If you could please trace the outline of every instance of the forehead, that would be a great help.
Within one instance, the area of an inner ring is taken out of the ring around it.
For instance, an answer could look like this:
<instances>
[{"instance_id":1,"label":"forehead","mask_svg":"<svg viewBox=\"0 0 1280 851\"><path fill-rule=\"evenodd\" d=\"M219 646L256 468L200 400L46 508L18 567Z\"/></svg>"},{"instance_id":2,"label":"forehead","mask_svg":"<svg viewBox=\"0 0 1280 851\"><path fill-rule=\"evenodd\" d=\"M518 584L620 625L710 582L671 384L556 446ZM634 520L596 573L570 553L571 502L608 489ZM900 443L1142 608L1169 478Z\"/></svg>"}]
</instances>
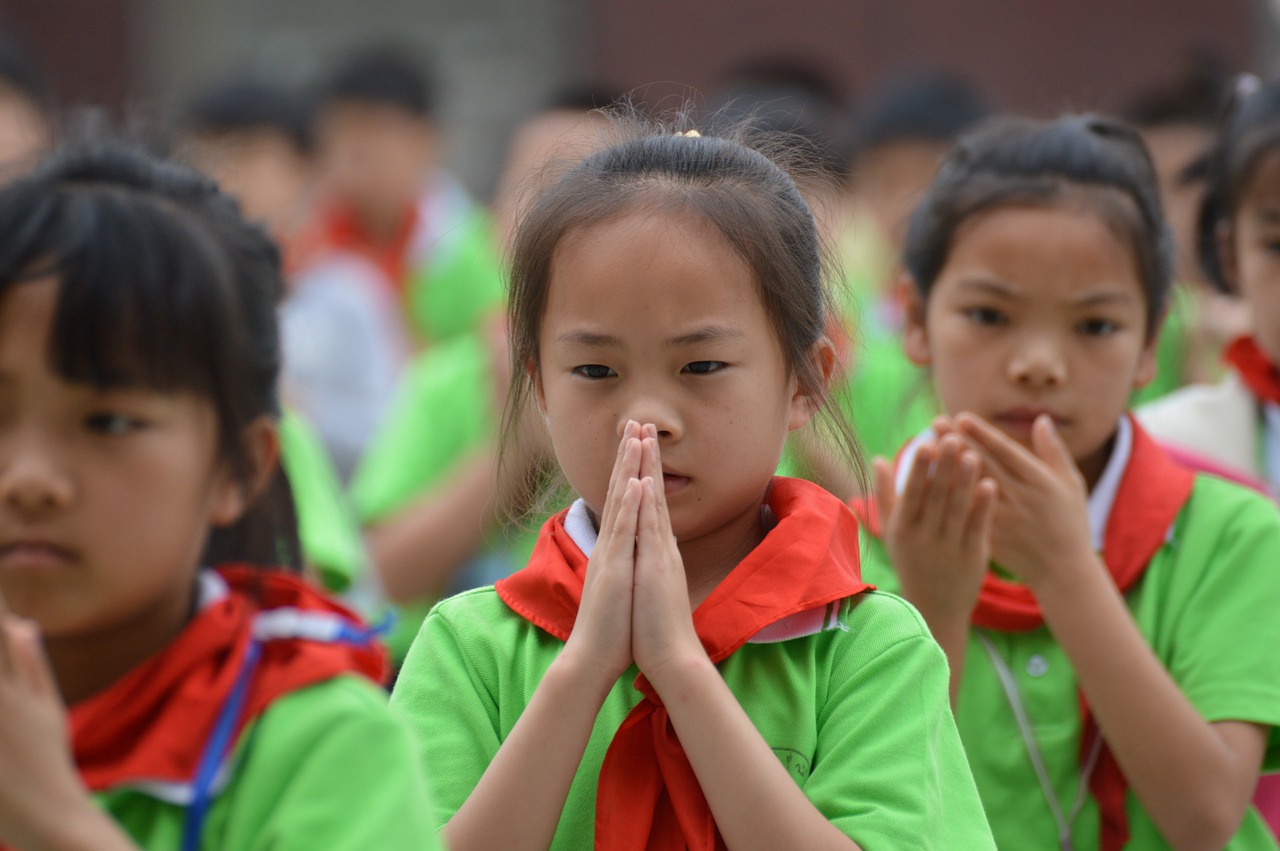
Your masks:
<instances>
[{"instance_id":1,"label":"forehead","mask_svg":"<svg viewBox=\"0 0 1280 851\"><path fill-rule=\"evenodd\" d=\"M548 331L570 325L610 325L668 330L710 321L741 323L754 329L757 322L766 320L751 268L709 221L691 212L643 206L567 233L558 246L550 264L548 300L543 322L543 341Z\"/></svg>"},{"instance_id":2,"label":"forehead","mask_svg":"<svg viewBox=\"0 0 1280 851\"><path fill-rule=\"evenodd\" d=\"M1145 304L1145 295L1137 258L1130 244L1100 211L1083 204L1042 206L1006 206L976 215L957 228L948 258L939 277L939 285L955 285L985 277L1015 287L1024 292L1052 296L1068 296L1084 290L1104 289L1139 295L1136 304Z\"/></svg>"}]
</instances>

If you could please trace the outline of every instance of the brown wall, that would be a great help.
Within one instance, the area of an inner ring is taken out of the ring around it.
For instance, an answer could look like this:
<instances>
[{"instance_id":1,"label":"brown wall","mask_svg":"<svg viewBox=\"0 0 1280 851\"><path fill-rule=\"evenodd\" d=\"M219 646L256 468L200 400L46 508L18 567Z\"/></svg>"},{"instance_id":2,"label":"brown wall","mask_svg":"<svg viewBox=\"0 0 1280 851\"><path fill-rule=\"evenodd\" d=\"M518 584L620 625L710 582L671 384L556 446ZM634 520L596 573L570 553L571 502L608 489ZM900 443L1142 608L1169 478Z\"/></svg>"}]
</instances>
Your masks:
<instances>
[{"instance_id":1,"label":"brown wall","mask_svg":"<svg viewBox=\"0 0 1280 851\"><path fill-rule=\"evenodd\" d=\"M0 27L10 28L28 48L50 82L56 101L63 105L86 103L105 106L118 114L124 104L132 78L131 58L133 54L129 0L0 0Z\"/></svg>"},{"instance_id":2,"label":"brown wall","mask_svg":"<svg viewBox=\"0 0 1280 851\"><path fill-rule=\"evenodd\" d=\"M1246 0L867 0L596 0L589 4L588 51L594 72L611 84L628 90L639 86L650 105L667 105L686 94L688 85L707 96L733 68L762 57L801 59L828 73L849 99L866 93L896 71L924 67L957 70L987 89L1001 107L1043 115L1070 109L1115 109L1136 91L1164 79L1189 47L1207 48L1219 54L1232 71L1253 68L1260 51L1255 6Z\"/></svg>"}]
</instances>

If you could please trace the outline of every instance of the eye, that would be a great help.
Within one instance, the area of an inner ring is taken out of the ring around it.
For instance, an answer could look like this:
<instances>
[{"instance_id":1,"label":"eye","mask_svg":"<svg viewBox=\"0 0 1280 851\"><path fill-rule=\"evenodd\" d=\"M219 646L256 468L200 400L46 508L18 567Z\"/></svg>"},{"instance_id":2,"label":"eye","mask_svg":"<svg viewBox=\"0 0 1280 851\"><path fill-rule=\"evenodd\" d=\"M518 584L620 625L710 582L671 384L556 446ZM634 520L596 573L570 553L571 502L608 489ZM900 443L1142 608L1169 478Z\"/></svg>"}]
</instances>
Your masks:
<instances>
[{"instance_id":1,"label":"eye","mask_svg":"<svg viewBox=\"0 0 1280 851\"><path fill-rule=\"evenodd\" d=\"M683 371L693 374L710 374L721 370L727 367L726 362L707 360L705 361L695 361L690 363L685 366Z\"/></svg>"},{"instance_id":2,"label":"eye","mask_svg":"<svg viewBox=\"0 0 1280 851\"><path fill-rule=\"evenodd\" d=\"M1115 322L1109 319L1098 318L1084 319L1077 327L1080 332L1085 335L1099 337L1108 336L1119 330L1119 325Z\"/></svg>"},{"instance_id":3,"label":"eye","mask_svg":"<svg viewBox=\"0 0 1280 851\"><path fill-rule=\"evenodd\" d=\"M981 306L965 308L964 315L976 324L987 326L999 326L1007 323L1007 317L1003 312L994 308Z\"/></svg>"},{"instance_id":4,"label":"eye","mask_svg":"<svg viewBox=\"0 0 1280 851\"><path fill-rule=\"evenodd\" d=\"M146 423L139 419L126 414L115 412L101 412L89 415L85 420L85 424L88 429L95 432L111 436L124 435L140 430L145 427Z\"/></svg>"},{"instance_id":5,"label":"eye","mask_svg":"<svg viewBox=\"0 0 1280 851\"><path fill-rule=\"evenodd\" d=\"M616 372L609 367L599 364L588 364L574 367L572 373L593 380L598 380L616 376Z\"/></svg>"}]
</instances>

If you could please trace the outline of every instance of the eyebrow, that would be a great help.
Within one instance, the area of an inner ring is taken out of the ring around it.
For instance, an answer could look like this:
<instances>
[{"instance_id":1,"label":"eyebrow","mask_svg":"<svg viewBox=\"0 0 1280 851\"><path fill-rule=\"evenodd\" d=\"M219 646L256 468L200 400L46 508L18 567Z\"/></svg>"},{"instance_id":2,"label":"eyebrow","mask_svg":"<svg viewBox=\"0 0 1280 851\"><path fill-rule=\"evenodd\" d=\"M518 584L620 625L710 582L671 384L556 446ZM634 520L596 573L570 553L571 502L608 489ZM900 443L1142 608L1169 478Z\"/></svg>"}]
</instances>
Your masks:
<instances>
[{"instance_id":1,"label":"eyebrow","mask_svg":"<svg viewBox=\"0 0 1280 851\"><path fill-rule=\"evenodd\" d=\"M1111 290L1092 293L1071 302L1072 306L1085 307L1091 307L1106 304L1132 302L1135 298L1135 294L1131 293L1126 290ZM997 281L983 278L971 278L960 281L960 285L974 289L978 289L1012 301L1020 300L1021 296L1009 287Z\"/></svg>"},{"instance_id":2,"label":"eyebrow","mask_svg":"<svg viewBox=\"0 0 1280 851\"><path fill-rule=\"evenodd\" d=\"M668 339L664 344L669 347L680 346L721 340L742 339L746 332L736 327L722 325L709 325ZM567 332L556 337L556 342L565 344L599 348L622 347L621 339L610 335L580 330Z\"/></svg>"}]
</instances>

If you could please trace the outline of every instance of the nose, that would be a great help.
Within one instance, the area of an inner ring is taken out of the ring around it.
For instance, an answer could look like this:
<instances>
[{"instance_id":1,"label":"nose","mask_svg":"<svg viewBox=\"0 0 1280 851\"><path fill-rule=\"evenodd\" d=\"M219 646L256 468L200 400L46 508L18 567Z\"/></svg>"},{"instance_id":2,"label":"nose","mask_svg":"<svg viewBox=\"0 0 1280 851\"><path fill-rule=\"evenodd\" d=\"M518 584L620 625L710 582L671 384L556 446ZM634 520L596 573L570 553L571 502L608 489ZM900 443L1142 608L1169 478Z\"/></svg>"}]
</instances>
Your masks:
<instances>
[{"instance_id":1,"label":"nose","mask_svg":"<svg viewBox=\"0 0 1280 851\"><path fill-rule=\"evenodd\" d=\"M0 503L13 509L32 514L59 508L69 503L72 497L73 487L71 479L58 460L58 454L48 440L38 435L9 435L0 438Z\"/></svg>"},{"instance_id":2,"label":"nose","mask_svg":"<svg viewBox=\"0 0 1280 851\"><path fill-rule=\"evenodd\" d=\"M659 438L668 441L679 439L683 432L682 420L677 405L665 394L655 389L641 389L629 398L620 413L616 427L618 438L621 439L627 420L634 420L641 425L654 424Z\"/></svg>"},{"instance_id":3,"label":"nose","mask_svg":"<svg viewBox=\"0 0 1280 851\"><path fill-rule=\"evenodd\" d=\"M1064 349L1060 342L1049 334L1031 332L1020 339L1009 363L1010 378L1019 385L1034 387L1055 387L1061 385L1067 378L1067 363Z\"/></svg>"}]
</instances>

